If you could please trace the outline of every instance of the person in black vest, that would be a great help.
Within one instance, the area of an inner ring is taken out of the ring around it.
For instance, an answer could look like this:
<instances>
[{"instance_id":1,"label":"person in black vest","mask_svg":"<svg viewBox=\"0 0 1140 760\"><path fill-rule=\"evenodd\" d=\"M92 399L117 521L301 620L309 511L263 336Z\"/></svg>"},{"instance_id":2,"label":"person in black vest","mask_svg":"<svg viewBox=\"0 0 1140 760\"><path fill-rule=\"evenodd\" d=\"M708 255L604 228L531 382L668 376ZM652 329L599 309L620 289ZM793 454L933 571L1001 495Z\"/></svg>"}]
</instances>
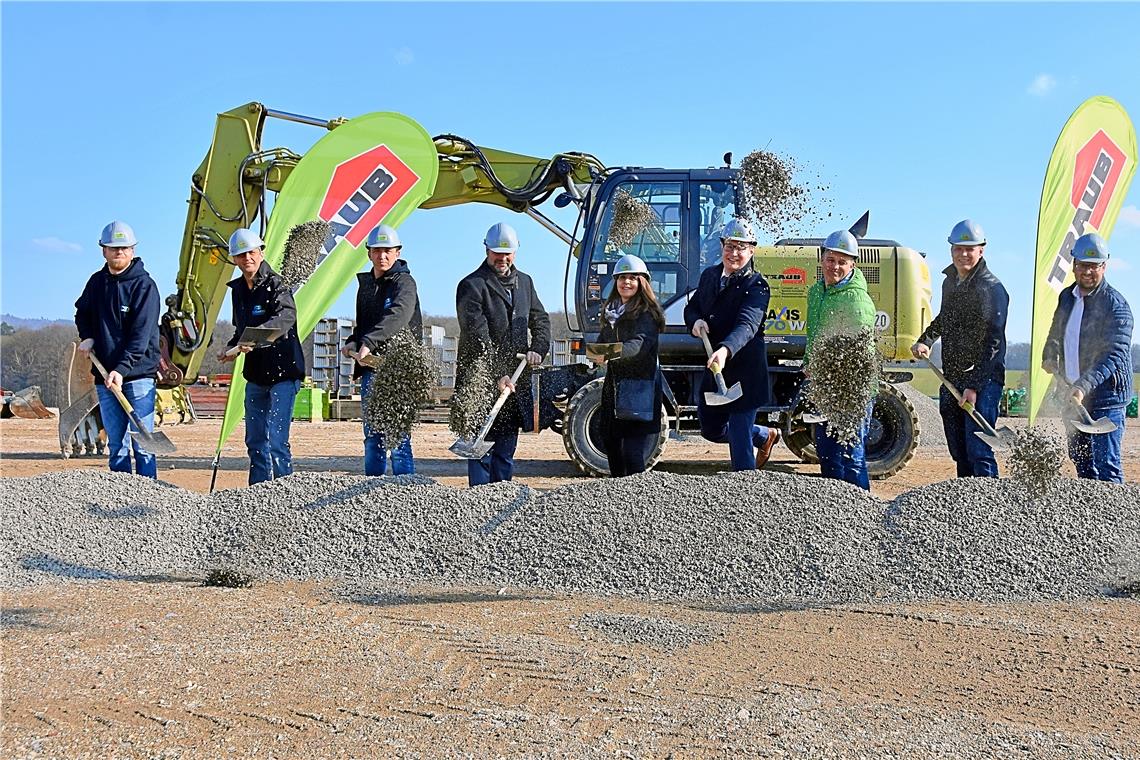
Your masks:
<instances>
[{"instance_id":1,"label":"person in black vest","mask_svg":"<svg viewBox=\"0 0 1140 760\"><path fill-rule=\"evenodd\" d=\"M519 430L533 431L538 421L534 419L529 369L524 370L517 384L513 384L510 377L518 363L515 354L525 354L530 367L539 365L550 348L550 322L530 276L519 271L514 264L519 243L515 230L506 224L498 223L491 227L484 240L486 259L479 268L461 280L457 288L457 311L460 333L457 355L456 387L462 387L468 380L468 368L485 351L493 352L498 389L487 388L488 394L510 387L515 393L502 408L488 434L487 440L493 441L493 448L481 460L468 460L468 479L471 486L512 479Z\"/></svg>"},{"instance_id":2,"label":"person in black vest","mask_svg":"<svg viewBox=\"0 0 1140 760\"><path fill-rule=\"evenodd\" d=\"M402 331L409 329L418 340L422 337L422 319L416 284L406 263L400 259L402 245L396 229L382 224L369 234L366 245L372 266L371 270L357 275L359 285L356 304L356 328L344 343L343 354L357 360L354 377L361 377L361 398L367 397L376 374L361 363L366 357L381 350L386 342ZM364 426L364 469L367 476L385 475L388 444L380 433L372 431L365 419ZM392 469L393 475L414 474L415 468L410 435L406 437L391 450Z\"/></svg>"},{"instance_id":3,"label":"person in black vest","mask_svg":"<svg viewBox=\"0 0 1140 760\"><path fill-rule=\"evenodd\" d=\"M257 234L243 227L234 232L229 241L229 253L243 275L227 283L231 291L235 335L218 357L222 361L232 360L236 355L235 347L246 356L242 375L247 383L245 394L246 443L250 462L249 485L293 473L289 434L295 400L306 371L304 356L298 336L296 307L291 290L264 260L264 243ZM245 327L261 327L282 333L272 344L262 346L238 345Z\"/></svg>"},{"instance_id":4,"label":"person in black vest","mask_svg":"<svg viewBox=\"0 0 1140 760\"><path fill-rule=\"evenodd\" d=\"M765 279L752 268L756 238L747 220L737 218L729 221L721 232L722 262L703 271L697 287L684 308L685 323L696 338L706 331L714 350L706 365L711 369L715 363L722 369L724 381L730 387L739 381L743 396L729 404L712 406L705 403L704 392L718 390L712 373L705 373L698 400L698 413L702 436L710 441L729 444L732 469L738 471L764 467L781 435L778 430L756 424L758 409L771 401L766 350L763 332L771 291Z\"/></svg>"},{"instance_id":5,"label":"person in black vest","mask_svg":"<svg viewBox=\"0 0 1140 760\"><path fill-rule=\"evenodd\" d=\"M129 400L144 427L152 432L156 397L156 375L159 364L159 317L161 298L156 284L146 271L142 260L134 256L136 237L130 226L119 220L105 226L99 241L106 265L91 276L76 304L75 322L80 340L78 351L85 355L94 354L108 372L105 378L93 367L102 420L108 436L109 469L113 472L131 473L131 454L133 448L135 475L157 478L157 459L129 435L130 419L110 389L117 388Z\"/></svg>"},{"instance_id":6,"label":"person in black vest","mask_svg":"<svg viewBox=\"0 0 1140 760\"><path fill-rule=\"evenodd\" d=\"M597 364L606 363L606 372L598 414L611 476L618 477L644 472L660 435L663 391L658 365L658 339L665 326L664 316L650 282L648 268L638 256L624 255L614 265L614 291L602 309L603 322L598 341L602 343L621 343L621 356L594 359Z\"/></svg>"}]
</instances>

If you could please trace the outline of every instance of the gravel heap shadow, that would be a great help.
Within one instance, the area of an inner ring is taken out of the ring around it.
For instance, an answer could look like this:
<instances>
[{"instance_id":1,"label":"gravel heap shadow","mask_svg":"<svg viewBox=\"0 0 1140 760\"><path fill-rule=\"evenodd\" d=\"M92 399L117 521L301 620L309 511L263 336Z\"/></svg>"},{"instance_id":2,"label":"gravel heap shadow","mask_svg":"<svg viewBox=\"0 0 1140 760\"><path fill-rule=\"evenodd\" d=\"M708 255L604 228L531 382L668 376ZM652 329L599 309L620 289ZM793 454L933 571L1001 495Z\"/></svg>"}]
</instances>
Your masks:
<instances>
[{"instance_id":1,"label":"gravel heap shadow","mask_svg":"<svg viewBox=\"0 0 1140 760\"><path fill-rule=\"evenodd\" d=\"M438 382L439 368L432 346L425 345L408 330L403 330L387 341L380 355L380 363L375 369L369 392L363 400L363 417L372 431L380 433L392 448L409 435L418 422L420 408L430 401L432 390Z\"/></svg>"},{"instance_id":2,"label":"gravel heap shadow","mask_svg":"<svg viewBox=\"0 0 1140 760\"><path fill-rule=\"evenodd\" d=\"M612 205L614 210L613 217L609 232L608 243L622 249L631 243L636 236L649 226L657 223L657 216L649 204L633 196L624 189L619 189L613 194Z\"/></svg>"},{"instance_id":3,"label":"gravel heap shadow","mask_svg":"<svg viewBox=\"0 0 1140 760\"><path fill-rule=\"evenodd\" d=\"M874 329L866 328L856 333L844 332L825 333L816 338L812 348L809 367L810 377L805 398L818 412L826 417L828 433L842 443L851 444L858 439L859 431L865 419L867 406L877 394L881 375L882 361L875 340Z\"/></svg>"},{"instance_id":4,"label":"gravel heap shadow","mask_svg":"<svg viewBox=\"0 0 1140 760\"><path fill-rule=\"evenodd\" d=\"M328 223L319 219L305 222L292 227L287 238L280 270L280 274L287 286L294 290L304 283L315 271L323 245L333 230Z\"/></svg>"},{"instance_id":5,"label":"gravel heap shadow","mask_svg":"<svg viewBox=\"0 0 1140 760\"><path fill-rule=\"evenodd\" d=\"M485 422L497 395L496 357L490 346L483 345L477 356L467 368L464 382L456 388L450 403L448 424L451 431L460 439L471 439L476 436Z\"/></svg>"},{"instance_id":6,"label":"gravel heap shadow","mask_svg":"<svg viewBox=\"0 0 1140 760\"><path fill-rule=\"evenodd\" d=\"M1015 481L1021 484L1031 496L1040 497L1049 494L1057 484L1064 461L1064 444L1058 435L1038 425L1017 430L1007 461L1011 474Z\"/></svg>"},{"instance_id":7,"label":"gravel heap shadow","mask_svg":"<svg viewBox=\"0 0 1140 760\"><path fill-rule=\"evenodd\" d=\"M813 227L832 215L823 208L817 208L808 188L795 182L794 177L799 167L793 159L763 150L757 150L748 154L740 163L740 183L742 191L738 200L738 212L754 221L758 227L774 237L782 237L785 232L796 230L801 226ZM825 192L826 186L820 184L817 189ZM828 205L826 200L820 200L821 205Z\"/></svg>"}]
</instances>

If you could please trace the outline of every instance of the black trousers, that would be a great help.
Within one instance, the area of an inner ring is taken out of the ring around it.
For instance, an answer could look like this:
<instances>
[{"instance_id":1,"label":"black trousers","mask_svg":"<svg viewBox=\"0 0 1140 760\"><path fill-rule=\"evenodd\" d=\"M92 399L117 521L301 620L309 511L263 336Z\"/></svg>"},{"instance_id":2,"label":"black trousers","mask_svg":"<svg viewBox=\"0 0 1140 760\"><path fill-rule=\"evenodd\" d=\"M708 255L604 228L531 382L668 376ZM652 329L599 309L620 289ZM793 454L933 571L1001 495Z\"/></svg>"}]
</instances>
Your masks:
<instances>
[{"instance_id":1,"label":"black trousers","mask_svg":"<svg viewBox=\"0 0 1140 760\"><path fill-rule=\"evenodd\" d=\"M621 421L614 421L604 436L607 456L611 477L621 477L643 472L647 469L648 462L653 450L658 434L650 433L622 434L620 430Z\"/></svg>"}]
</instances>

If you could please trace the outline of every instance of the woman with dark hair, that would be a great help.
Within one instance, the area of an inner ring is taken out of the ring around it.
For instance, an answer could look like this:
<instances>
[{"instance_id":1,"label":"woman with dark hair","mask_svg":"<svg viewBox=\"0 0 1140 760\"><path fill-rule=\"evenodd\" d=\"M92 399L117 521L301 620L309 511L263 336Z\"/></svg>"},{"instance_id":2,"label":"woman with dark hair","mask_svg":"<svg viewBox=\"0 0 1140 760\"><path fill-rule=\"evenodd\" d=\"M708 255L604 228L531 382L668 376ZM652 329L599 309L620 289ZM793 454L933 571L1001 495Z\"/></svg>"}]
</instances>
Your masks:
<instances>
[{"instance_id":1,"label":"woman with dark hair","mask_svg":"<svg viewBox=\"0 0 1140 760\"><path fill-rule=\"evenodd\" d=\"M627 255L619 259L614 268L614 291L603 307L603 324L598 340L602 344L616 343L621 345L620 354L593 358L597 364L606 364L599 419L611 476L620 477L645 471L660 434L663 390L658 365L658 337L665 324L664 315L653 290L645 263L638 256Z\"/></svg>"}]
</instances>

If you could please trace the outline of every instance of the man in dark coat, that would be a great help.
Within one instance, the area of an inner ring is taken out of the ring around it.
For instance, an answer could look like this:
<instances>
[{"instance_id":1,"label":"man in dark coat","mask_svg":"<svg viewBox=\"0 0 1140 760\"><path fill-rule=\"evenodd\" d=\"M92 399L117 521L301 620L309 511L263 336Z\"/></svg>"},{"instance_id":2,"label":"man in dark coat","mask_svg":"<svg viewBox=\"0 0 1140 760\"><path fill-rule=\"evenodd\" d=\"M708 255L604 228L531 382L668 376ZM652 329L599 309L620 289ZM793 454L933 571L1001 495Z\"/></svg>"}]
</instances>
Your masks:
<instances>
[{"instance_id":1,"label":"man in dark coat","mask_svg":"<svg viewBox=\"0 0 1140 760\"><path fill-rule=\"evenodd\" d=\"M984 232L977 223L967 219L956 224L948 238L951 248L952 265L945 269L940 311L911 349L916 358L929 358L931 345L941 337L943 371L948 381L960 390L966 403L971 404L991 426L995 425L1005 378L1006 339L1005 335L1009 298L1004 286L989 269L983 257L986 240ZM949 451L956 464L958 477L998 477L998 466L991 448L974 434L981 429L945 387L940 390L940 409Z\"/></svg>"},{"instance_id":2,"label":"man in dark coat","mask_svg":"<svg viewBox=\"0 0 1140 760\"><path fill-rule=\"evenodd\" d=\"M343 355L357 359L353 377L361 377L361 399L369 394L376 373L364 364L367 357L382 350L385 343L403 330L410 330L417 339L422 338L422 318L416 283L407 265L401 258L402 244L396 229L382 224L369 234L366 244L371 265L371 270L357 275L359 285L356 303L356 327L344 344ZM364 424L364 467L366 476L383 476L386 470L386 453L390 443L396 444L391 450L392 469L393 475L414 474L415 468L410 435L399 442L387 442L381 434L371 430L366 418Z\"/></svg>"},{"instance_id":3,"label":"man in dark coat","mask_svg":"<svg viewBox=\"0 0 1140 760\"><path fill-rule=\"evenodd\" d=\"M147 431L153 430L156 389L156 375L159 363L159 318L161 299L157 286L134 253L137 240L133 231L125 222L115 221L105 227L99 241L106 265L90 277L76 304L75 322L80 340L78 348L81 353L96 356L108 373L105 378L93 367L102 418L108 437L109 467L112 472L131 472L131 453L133 448L136 475L157 478L156 458L129 435L130 419L110 389L119 389L130 402Z\"/></svg>"},{"instance_id":4,"label":"man in dark coat","mask_svg":"<svg viewBox=\"0 0 1140 760\"><path fill-rule=\"evenodd\" d=\"M483 352L492 351L495 373L499 378L496 388L485 389L488 395L509 387L514 393L501 410L488 435L493 444L491 451L480 460L468 460L469 485L477 485L507 480L512 477L519 430L533 432L538 422L534 419L529 368L524 371L517 383L511 383L511 375L518 363L515 354L525 354L530 367L539 365L550 348L550 322L530 276L519 271L514 264L518 243L517 233L508 225L500 223L491 227L484 241L486 258L479 268L464 278L457 287L457 312L460 330L458 349L456 387L462 387L467 381L467 369Z\"/></svg>"},{"instance_id":5,"label":"man in dark coat","mask_svg":"<svg viewBox=\"0 0 1140 760\"><path fill-rule=\"evenodd\" d=\"M1072 251L1075 285L1061 292L1043 352L1043 369L1067 381L1072 402L1083 405L1094 418L1108 417L1117 427L1112 433L1087 434L1068 427L1069 454L1080 477L1120 483L1124 481L1121 457L1126 407L1132 397L1132 377L1131 344L1134 321L1129 305L1122 295L1105 281L1104 275L1109 256L1107 242L1094 232L1078 237Z\"/></svg>"},{"instance_id":6,"label":"man in dark coat","mask_svg":"<svg viewBox=\"0 0 1140 760\"><path fill-rule=\"evenodd\" d=\"M684 309L685 324L696 338L706 331L713 351L707 367L719 366L728 387L740 382L743 396L728 405L706 405L704 392L718 390L712 372L705 373L698 399L698 413L702 436L713 442L729 444L732 469L738 471L763 467L780 437L779 431L756 424L758 409L771 401L766 350L763 331L770 297L769 287L763 276L752 269L756 240L749 223L742 219L732 219L721 232L722 260L702 273L696 290Z\"/></svg>"},{"instance_id":7,"label":"man in dark coat","mask_svg":"<svg viewBox=\"0 0 1140 760\"><path fill-rule=\"evenodd\" d=\"M229 242L230 254L243 275L227 283L231 291L235 334L218 358L224 362L233 359L238 351L246 354L242 375L247 383L245 394L246 445L250 461L249 485L293 473L289 435L295 400L306 371L303 351L298 337L296 307L291 290L281 277L264 260L264 243L257 234L245 228L235 231ZM254 346L240 344L245 327L258 327L272 330L280 335L271 344Z\"/></svg>"}]
</instances>

